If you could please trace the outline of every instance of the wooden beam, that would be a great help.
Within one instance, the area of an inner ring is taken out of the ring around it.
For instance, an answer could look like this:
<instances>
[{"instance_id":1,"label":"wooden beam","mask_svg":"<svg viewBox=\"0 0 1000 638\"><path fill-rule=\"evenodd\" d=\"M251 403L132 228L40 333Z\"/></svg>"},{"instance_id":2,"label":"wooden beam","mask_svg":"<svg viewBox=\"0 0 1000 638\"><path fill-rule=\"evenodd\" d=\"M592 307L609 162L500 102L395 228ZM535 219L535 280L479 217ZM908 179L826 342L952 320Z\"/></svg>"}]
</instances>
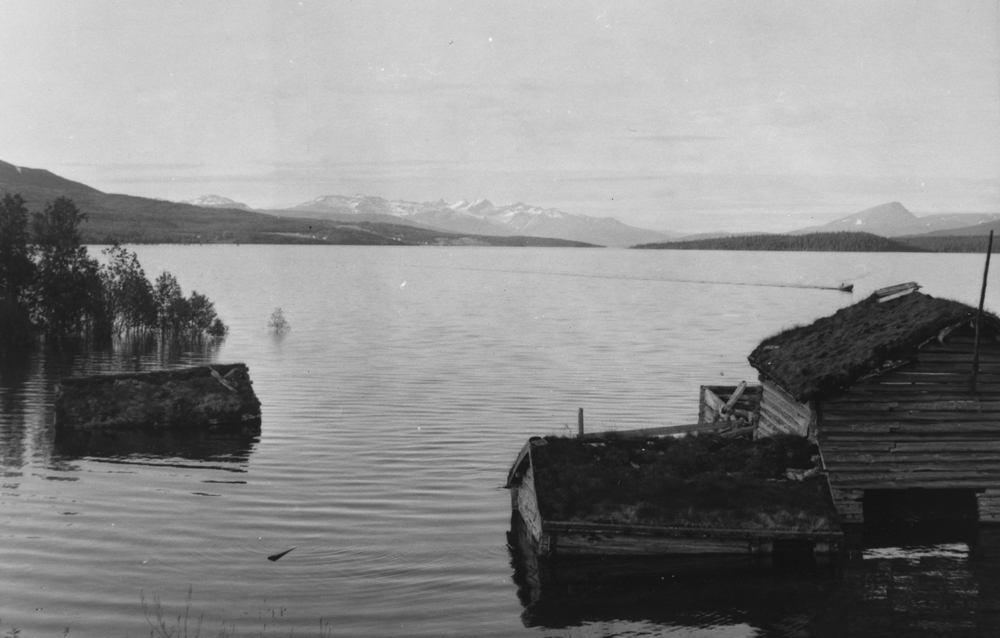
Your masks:
<instances>
[{"instance_id":1,"label":"wooden beam","mask_svg":"<svg viewBox=\"0 0 1000 638\"><path fill-rule=\"evenodd\" d=\"M982 282L981 294L975 321L975 336L971 383L973 391L975 391L977 378L979 371L979 357L980 327L983 308L987 285L988 273L993 242L993 230L990 230L989 239L984 271Z\"/></svg>"},{"instance_id":2,"label":"wooden beam","mask_svg":"<svg viewBox=\"0 0 1000 638\"><path fill-rule=\"evenodd\" d=\"M747 386L747 382L745 380L740 382L736 389L721 410L723 414L727 414L731 412L733 408L744 392Z\"/></svg>"},{"instance_id":3,"label":"wooden beam","mask_svg":"<svg viewBox=\"0 0 1000 638\"><path fill-rule=\"evenodd\" d=\"M505 487L510 488L521 465L525 460L529 453L531 442L529 439L522 448L508 473L507 481Z\"/></svg>"},{"instance_id":4,"label":"wooden beam","mask_svg":"<svg viewBox=\"0 0 1000 638\"><path fill-rule=\"evenodd\" d=\"M880 302L888 301L895 298L914 292L921 287L915 281L902 284L896 285L876 290L873 294L878 297Z\"/></svg>"},{"instance_id":5,"label":"wooden beam","mask_svg":"<svg viewBox=\"0 0 1000 638\"><path fill-rule=\"evenodd\" d=\"M546 530L550 532L568 533L572 532L597 534L618 532L636 536L650 536L671 535L679 537L695 537L710 536L720 538L766 539L819 539L836 540L843 537L842 532L835 530L804 531L789 529L757 529L690 527L678 527L614 524L568 521L546 521Z\"/></svg>"},{"instance_id":6,"label":"wooden beam","mask_svg":"<svg viewBox=\"0 0 1000 638\"><path fill-rule=\"evenodd\" d=\"M720 397L711 390L705 387L704 396L705 403L720 415L726 404L722 401Z\"/></svg>"},{"instance_id":7,"label":"wooden beam","mask_svg":"<svg viewBox=\"0 0 1000 638\"><path fill-rule=\"evenodd\" d=\"M701 432L708 432L725 430L733 427L733 423L725 422L705 423L625 430L586 433L582 438L587 439L601 439L610 437L633 438L638 438L674 435Z\"/></svg>"}]
</instances>

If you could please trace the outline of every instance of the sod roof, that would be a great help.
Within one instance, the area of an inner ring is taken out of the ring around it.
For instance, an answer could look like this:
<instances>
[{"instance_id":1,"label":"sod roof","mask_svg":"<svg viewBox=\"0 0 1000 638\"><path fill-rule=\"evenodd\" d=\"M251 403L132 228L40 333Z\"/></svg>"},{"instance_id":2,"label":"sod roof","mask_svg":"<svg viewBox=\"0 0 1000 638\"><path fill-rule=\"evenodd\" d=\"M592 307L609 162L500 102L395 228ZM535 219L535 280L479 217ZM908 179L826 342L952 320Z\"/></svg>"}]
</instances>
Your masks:
<instances>
[{"instance_id":1,"label":"sod roof","mask_svg":"<svg viewBox=\"0 0 1000 638\"><path fill-rule=\"evenodd\" d=\"M705 434L694 437L656 437L645 439L618 439L611 436L601 441L550 436L530 447L539 509L546 522L580 522L613 525L732 530L783 530L805 532L834 532L840 529L831 503L825 477L817 474L799 481L788 478L788 470L815 470L816 446L799 436L778 436L756 440Z\"/></svg>"},{"instance_id":2,"label":"sod roof","mask_svg":"<svg viewBox=\"0 0 1000 638\"><path fill-rule=\"evenodd\" d=\"M914 359L918 348L946 328L957 325L974 316L976 309L958 302L915 292L880 303L875 294L860 302L842 309L807 326L792 328L762 341L748 358L751 365L797 399L803 402L845 389L861 378L895 363ZM984 319L995 329L1000 328L1000 318L984 312Z\"/></svg>"}]
</instances>

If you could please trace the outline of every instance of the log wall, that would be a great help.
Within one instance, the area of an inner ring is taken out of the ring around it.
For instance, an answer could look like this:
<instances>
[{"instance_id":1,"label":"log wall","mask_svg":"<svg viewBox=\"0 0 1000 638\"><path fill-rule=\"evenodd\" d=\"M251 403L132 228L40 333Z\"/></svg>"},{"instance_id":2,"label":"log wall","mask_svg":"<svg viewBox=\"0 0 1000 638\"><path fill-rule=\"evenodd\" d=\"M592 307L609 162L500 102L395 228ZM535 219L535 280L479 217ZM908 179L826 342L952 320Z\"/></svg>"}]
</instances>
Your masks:
<instances>
[{"instance_id":1,"label":"log wall","mask_svg":"<svg viewBox=\"0 0 1000 638\"><path fill-rule=\"evenodd\" d=\"M550 536L555 555L596 555L619 556L706 554L727 554L746 555L774 553L776 544L789 541L811 545L815 554L828 554L839 550L843 539L841 532L806 532L772 529L746 530L701 528L697 529L668 528L590 523L549 521L546 525L546 534Z\"/></svg>"},{"instance_id":2,"label":"log wall","mask_svg":"<svg viewBox=\"0 0 1000 638\"><path fill-rule=\"evenodd\" d=\"M980 339L980 372L975 390L971 386L973 339L971 327L954 331L943 344L936 341L921 348L916 361L888 373L856 383L845 392L818 402L818 440L838 510L854 519L860 516L857 497L866 489L965 488L977 491L981 521L1000 522L1000 346L991 330Z\"/></svg>"},{"instance_id":3,"label":"log wall","mask_svg":"<svg viewBox=\"0 0 1000 638\"><path fill-rule=\"evenodd\" d=\"M517 488L517 509L527 529L536 544L541 541L543 535L542 518L539 510L534 478L533 467L529 464Z\"/></svg>"},{"instance_id":4,"label":"log wall","mask_svg":"<svg viewBox=\"0 0 1000 638\"><path fill-rule=\"evenodd\" d=\"M762 379L762 393L760 403L760 416L758 428L758 436L765 437L781 434L791 434L813 438L816 419L816 413L811 403L806 405L800 402L772 382Z\"/></svg>"},{"instance_id":5,"label":"log wall","mask_svg":"<svg viewBox=\"0 0 1000 638\"><path fill-rule=\"evenodd\" d=\"M721 554L751 555L752 542L745 539L678 537L667 537L637 536L625 533L603 532L587 534L560 533L556 535L556 552L561 555L598 555L621 556L702 554L716 555ZM761 553L771 553L769 550Z\"/></svg>"}]
</instances>

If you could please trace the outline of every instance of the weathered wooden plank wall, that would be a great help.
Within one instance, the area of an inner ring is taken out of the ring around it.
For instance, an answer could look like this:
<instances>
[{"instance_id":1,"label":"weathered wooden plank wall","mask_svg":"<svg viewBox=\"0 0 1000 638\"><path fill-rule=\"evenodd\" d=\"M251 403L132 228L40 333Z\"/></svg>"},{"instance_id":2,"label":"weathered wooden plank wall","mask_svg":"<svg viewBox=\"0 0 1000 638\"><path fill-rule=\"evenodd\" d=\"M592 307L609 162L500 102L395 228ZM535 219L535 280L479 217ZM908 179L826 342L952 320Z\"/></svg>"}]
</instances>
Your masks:
<instances>
[{"instance_id":1,"label":"weathered wooden plank wall","mask_svg":"<svg viewBox=\"0 0 1000 638\"><path fill-rule=\"evenodd\" d=\"M1000 489L987 489L983 492L977 494L977 500L980 522L993 523L1000 523Z\"/></svg>"},{"instance_id":2,"label":"weathered wooden plank wall","mask_svg":"<svg viewBox=\"0 0 1000 638\"><path fill-rule=\"evenodd\" d=\"M865 489L964 488L982 491L978 496L981 520L1000 522L1000 346L992 330L985 334L980 345L981 370L976 388L971 386L974 339L971 327L954 331L943 345L936 341L921 348L915 362L872 379L862 380L844 392L818 402L818 438L834 495L855 516L854 497Z\"/></svg>"},{"instance_id":3,"label":"weathered wooden plank wall","mask_svg":"<svg viewBox=\"0 0 1000 638\"><path fill-rule=\"evenodd\" d=\"M764 437L782 434L793 434L805 437L811 435L810 426L815 423L815 411L811 404L803 404L769 380L762 380L762 394L760 404L760 419L758 427L758 436Z\"/></svg>"},{"instance_id":4,"label":"weathered wooden plank wall","mask_svg":"<svg viewBox=\"0 0 1000 638\"><path fill-rule=\"evenodd\" d=\"M746 539L636 536L626 533L603 532L585 534L563 533L558 534L555 543L557 552L561 554L588 555L616 555L620 556L637 555L719 554L751 554L752 541Z\"/></svg>"},{"instance_id":5,"label":"weathered wooden plank wall","mask_svg":"<svg viewBox=\"0 0 1000 638\"><path fill-rule=\"evenodd\" d=\"M621 525L594 523L548 521L545 528L546 534L552 538L552 546L557 555L670 555L693 554L769 554L774 552L776 543L791 541L812 544L815 553L822 554L838 551L843 539L841 532L808 532L774 529L745 530L700 528L696 529Z\"/></svg>"},{"instance_id":6,"label":"weathered wooden plank wall","mask_svg":"<svg viewBox=\"0 0 1000 638\"><path fill-rule=\"evenodd\" d=\"M533 467L529 464L517 488L517 509L534 541L539 544L543 534L542 517L539 510L537 494L535 484Z\"/></svg>"}]
</instances>

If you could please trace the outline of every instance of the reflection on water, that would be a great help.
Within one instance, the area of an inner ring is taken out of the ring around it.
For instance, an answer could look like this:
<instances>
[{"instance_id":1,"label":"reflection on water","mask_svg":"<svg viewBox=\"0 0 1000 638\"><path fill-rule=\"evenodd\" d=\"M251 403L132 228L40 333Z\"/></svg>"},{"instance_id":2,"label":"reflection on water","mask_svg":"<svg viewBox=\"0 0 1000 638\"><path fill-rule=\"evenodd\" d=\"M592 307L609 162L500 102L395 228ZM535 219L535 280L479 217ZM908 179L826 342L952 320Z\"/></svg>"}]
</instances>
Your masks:
<instances>
[{"instance_id":1,"label":"reflection on water","mask_svg":"<svg viewBox=\"0 0 1000 638\"><path fill-rule=\"evenodd\" d=\"M830 601L830 607L820 619L827 623L817 635L905 636L1000 636L997 580L1000 563L995 555L971 551L969 545L961 542L937 545L867 548L845 567L842 583Z\"/></svg>"},{"instance_id":2,"label":"reflection on water","mask_svg":"<svg viewBox=\"0 0 1000 638\"><path fill-rule=\"evenodd\" d=\"M527 437L574 431L579 407L587 409L587 429L618 429L692 422L700 384L755 378L745 356L769 333L831 313L851 301L850 295L820 290L668 283L659 279L744 280L751 283L821 284L853 281L856 299L887 285L916 279L930 292L978 303L981 258L967 255L698 253L674 251L287 246L137 246L139 257L150 275L167 270L212 299L232 331L223 344L160 345L139 339L96 350L39 350L19 358L0 358L0 634L16 626L24 636L59 636L68 625L74 638L147 635L138 593L160 596L171 613L182 612L188 587L194 590L192 613L205 616L203 636L236 626L230 635L314 635L321 617L342 636L580 636L635 635L734 636L989 635L1000 576L996 557L961 539L945 539L905 558L875 554L853 558L832 573L722 564L709 574L693 574L677 565L626 565L624 573L585 565L558 565L554 579L535 587L511 566L503 534L510 522L509 496L498 486ZM205 433L192 442L126 435L57 442L52 424L53 384L63 376L213 363L216 359L247 362L264 411L261 432ZM279 337L268 333L268 317L280 305L293 329ZM989 287L986 307L1000 309L1000 287ZM298 549L275 563L266 558L294 546ZM941 605L923 601L938 589Z\"/></svg>"},{"instance_id":3,"label":"reflection on water","mask_svg":"<svg viewBox=\"0 0 1000 638\"><path fill-rule=\"evenodd\" d=\"M214 362L221 342L217 340L159 340L151 335L122 337L98 347L74 341L3 352L0 358L0 465L5 476L17 476L30 458L50 467L64 467L65 461L85 457L121 459L131 457L245 461L260 433L259 423L249 428L232 430L211 430L195 433L159 432L80 432L56 434L53 426L53 401L55 388L61 378L80 375L155 370Z\"/></svg>"},{"instance_id":4,"label":"reflection on water","mask_svg":"<svg viewBox=\"0 0 1000 638\"><path fill-rule=\"evenodd\" d=\"M836 564L818 565L807 557L777 557L769 563L757 562L748 557L677 557L665 559L576 557L540 558L535 554L515 512L507 539L524 625L552 630L574 628L574 635L602 635L610 627L656 627L665 631L696 635L820 637L851 636L871 637L914 636L1000 636L1000 531L985 527L979 530L973 543L956 542L928 545L861 547L851 550Z\"/></svg>"},{"instance_id":5,"label":"reflection on water","mask_svg":"<svg viewBox=\"0 0 1000 638\"><path fill-rule=\"evenodd\" d=\"M729 635L798 635L821 610L840 581L838 564L817 565L810 554L755 558L739 556L699 556L656 558L569 557L541 558L533 553L516 512L508 538L518 597L524 607L522 619L526 627L558 628L577 627L595 629L622 621L675 629L711 630Z\"/></svg>"},{"instance_id":6,"label":"reflection on water","mask_svg":"<svg viewBox=\"0 0 1000 638\"><path fill-rule=\"evenodd\" d=\"M189 460L234 464L230 471L245 471L240 467L245 465L255 444L259 442L261 428L259 419L253 422L230 426L222 426L200 429L114 430L80 430L60 429L55 432L54 449L57 460L71 460L83 458L111 460L119 462L170 464L156 460Z\"/></svg>"}]
</instances>

